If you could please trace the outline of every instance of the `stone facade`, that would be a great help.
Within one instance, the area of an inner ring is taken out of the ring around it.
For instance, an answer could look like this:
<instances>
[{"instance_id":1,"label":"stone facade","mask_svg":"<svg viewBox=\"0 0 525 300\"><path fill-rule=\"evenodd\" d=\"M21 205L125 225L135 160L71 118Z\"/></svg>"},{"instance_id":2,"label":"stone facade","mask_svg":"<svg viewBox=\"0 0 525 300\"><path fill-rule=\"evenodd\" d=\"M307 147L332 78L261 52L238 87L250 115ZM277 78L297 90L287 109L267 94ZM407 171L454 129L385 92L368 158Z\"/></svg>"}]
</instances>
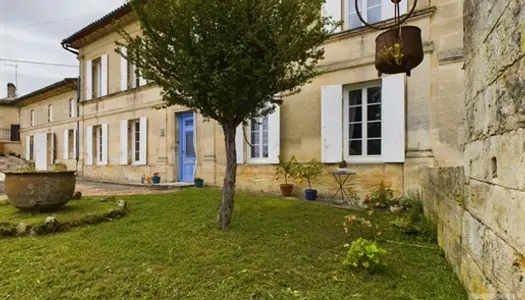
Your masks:
<instances>
[{"instance_id":1,"label":"stone facade","mask_svg":"<svg viewBox=\"0 0 525 300\"><path fill-rule=\"evenodd\" d=\"M471 299L525 299L525 192L525 178L522 174L524 150L524 127L523 95L525 91L525 43L523 39L525 32L525 0L487 1L467 0L464 4L465 60L466 77L464 109L466 122L464 168L427 169L424 186L425 207L438 225L440 242L450 260L471 294Z\"/></svg>"}]
</instances>

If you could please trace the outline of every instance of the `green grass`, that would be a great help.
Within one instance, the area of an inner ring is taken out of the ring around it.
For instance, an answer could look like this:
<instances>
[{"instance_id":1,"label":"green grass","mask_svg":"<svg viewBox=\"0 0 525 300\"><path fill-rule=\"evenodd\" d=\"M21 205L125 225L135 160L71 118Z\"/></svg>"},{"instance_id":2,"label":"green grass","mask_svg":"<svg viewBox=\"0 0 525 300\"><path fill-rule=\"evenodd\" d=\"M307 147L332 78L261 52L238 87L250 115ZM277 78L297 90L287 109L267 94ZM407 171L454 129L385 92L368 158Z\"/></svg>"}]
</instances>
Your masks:
<instances>
[{"instance_id":1,"label":"green grass","mask_svg":"<svg viewBox=\"0 0 525 300\"><path fill-rule=\"evenodd\" d=\"M88 200L71 201L59 210L55 212L43 213L23 212L9 205L5 201L0 202L0 223L5 222L7 223L18 224L22 222L28 225L42 224L48 216L53 216L57 218L57 220L65 222L80 220L91 215L107 214L108 210L112 208L118 208L115 201L102 202L96 199L92 199Z\"/></svg>"},{"instance_id":2,"label":"green grass","mask_svg":"<svg viewBox=\"0 0 525 300\"><path fill-rule=\"evenodd\" d=\"M126 218L94 226L77 228L65 233L40 237L0 240L0 299L273 299L441 299L445 300L467 299L465 291L439 250L421 248L392 243L381 243L390 253L387 270L379 274L355 273L344 269L341 263L345 254L344 243L349 242L342 229L343 218L349 211L310 203L237 194L233 225L231 232L221 232L215 229L214 222L220 198L219 191L194 189L172 194L121 197L129 201L130 213ZM378 218L384 226L383 239L407 241L391 229L389 222L393 217L389 214L379 214ZM436 247L430 243L416 242L422 246Z\"/></svg>"}]
</instances>

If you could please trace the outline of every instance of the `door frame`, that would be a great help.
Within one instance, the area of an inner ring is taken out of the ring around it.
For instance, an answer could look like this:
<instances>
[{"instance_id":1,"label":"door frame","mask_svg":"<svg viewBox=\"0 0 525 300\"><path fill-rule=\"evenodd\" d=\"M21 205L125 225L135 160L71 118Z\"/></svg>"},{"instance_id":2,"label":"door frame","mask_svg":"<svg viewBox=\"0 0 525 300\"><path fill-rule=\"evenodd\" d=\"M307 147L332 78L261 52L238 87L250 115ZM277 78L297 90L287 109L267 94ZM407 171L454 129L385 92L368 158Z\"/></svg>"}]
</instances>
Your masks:
<instances>
[{"instance_id":1,"label":"door frame","mask_svg":"<svg viewBox=\"0 0 525 300\"><path fill-rule=\"evenodd\" d=\"M178 128L177 132L178 138L178 150L176 153L178 157L178 165L177 176L179 182L183 182L184 164L184 157L182 153L183 151L184 127L183 120L189 117L193 118L194 125L196 120L194 115L192 111L186 112L177 113L176 115ZM193 126L193 134L196 134L195 130L195 126ZM195 160L197 159L195 156Z\"/></svg>"}]
</instances>

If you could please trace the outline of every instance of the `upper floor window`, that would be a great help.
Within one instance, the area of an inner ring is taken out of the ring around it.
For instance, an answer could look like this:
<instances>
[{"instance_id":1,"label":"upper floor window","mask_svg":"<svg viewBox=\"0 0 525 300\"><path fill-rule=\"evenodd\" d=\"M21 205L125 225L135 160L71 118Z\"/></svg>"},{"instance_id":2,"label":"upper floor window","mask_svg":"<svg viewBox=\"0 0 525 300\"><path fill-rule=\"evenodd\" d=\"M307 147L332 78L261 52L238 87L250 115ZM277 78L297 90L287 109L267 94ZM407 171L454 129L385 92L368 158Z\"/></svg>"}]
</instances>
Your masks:
<instances>
[{"instance_id":1,"label":"upper floor window","mask_svg":"<svg viewBox=\"0 0 525 300\"><path fill-rule=\"evenodd\" d=\"M251 120L250 125L250 142L251 146L250 151L250 158L253 159L269 158L269 145L268 116L265 117Z\"/></svg>"},{"instance_id":2,"label":"upper floor window","mask_svg":"<svg viewBox=\"0 0 525 300\"><path fill-rule=\"evenodd\" d=\"M52 104L48 105L47 113L48 119L48 123L53 122L53 116L52 105L50 105Z\"/></svg>"},{"instance_id":3,"label":"upper floor window","mask_svg":"<svg viewBox=\"0 0 525 300\"><path fill-rule=\"evenodd\" d=\"M35 115L34 110L31 110L30 113L30 126L34 126L35 124Z\"/></svg>"},{"instance_id":4,"label":"upper floor window","mask_svg":"<svg viewBox=\"0 0 525 300\"><path fill-rule=\"evenodd\" d=\"M378 156L382 155L382 127L381 86L370 86L359 89L353 89L347 88L344 92L345 101L344 114L344 126L345 156L349 161L351 157L374 156Z\"/></svg>"},{"instance_id":5,"label":"upper floor window","mask_svg":"<svg viewBox=\"0 0 525 300\"><path fill-rule=\"evenodd\" d=\"M69 106L68 104L69 110L69 116L70 118L75 117L75 102L73 98L71 99L69 99Z\"/></svg>"},{"instance_id":6,"label":"upper floor window","mask_svg":"<svg viewBox=\"0 0 525 300\"><path fill-rule=\"evenodd\" d=\"M359 0L358 4L359 10L363 19L369 23L376 23L382 21L382 0ZM352 29L360 27L364 25L360 20L357 15L355 4L355 0L347 0L348 6L347 4L348 9L347 18L345 23L347 24L346 29Z\"/></svg>"},{"instance_id":7,"label":"upper floor window","mask_svg":"<svg viewBox=\"0 0 525 300\"><path fill-rule=\"evenodd\" d=\"M92 78L92 98L97 98L101 96L102 94L102 72L101 59L100 57L92 61L92 68L91 72Z\"/></svg>"}]
</instances>

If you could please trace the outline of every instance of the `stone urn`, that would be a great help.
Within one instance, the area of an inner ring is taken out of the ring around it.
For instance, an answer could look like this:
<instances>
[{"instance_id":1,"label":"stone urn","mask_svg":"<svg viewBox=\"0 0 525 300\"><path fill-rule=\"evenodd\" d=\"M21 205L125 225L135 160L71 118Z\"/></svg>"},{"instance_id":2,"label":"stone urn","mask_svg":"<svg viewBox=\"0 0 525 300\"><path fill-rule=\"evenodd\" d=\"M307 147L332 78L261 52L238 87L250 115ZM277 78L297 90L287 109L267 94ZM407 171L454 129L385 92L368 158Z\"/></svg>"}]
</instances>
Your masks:
<instances>
[{"instance_id":1,"label":"stone urn","mask_svg":"<svg viewBox=\"0 0 525 300\"><path fill-rule=\"evenodd\" d=\"M34 172L6 173L5 186L5 190L10 204L18 209L25 211L31 211L48 212L57 210L69 202L73 197L75 191L76 177L74 171L67 171L63 172Z\"/></svg>"}]
</instances>

